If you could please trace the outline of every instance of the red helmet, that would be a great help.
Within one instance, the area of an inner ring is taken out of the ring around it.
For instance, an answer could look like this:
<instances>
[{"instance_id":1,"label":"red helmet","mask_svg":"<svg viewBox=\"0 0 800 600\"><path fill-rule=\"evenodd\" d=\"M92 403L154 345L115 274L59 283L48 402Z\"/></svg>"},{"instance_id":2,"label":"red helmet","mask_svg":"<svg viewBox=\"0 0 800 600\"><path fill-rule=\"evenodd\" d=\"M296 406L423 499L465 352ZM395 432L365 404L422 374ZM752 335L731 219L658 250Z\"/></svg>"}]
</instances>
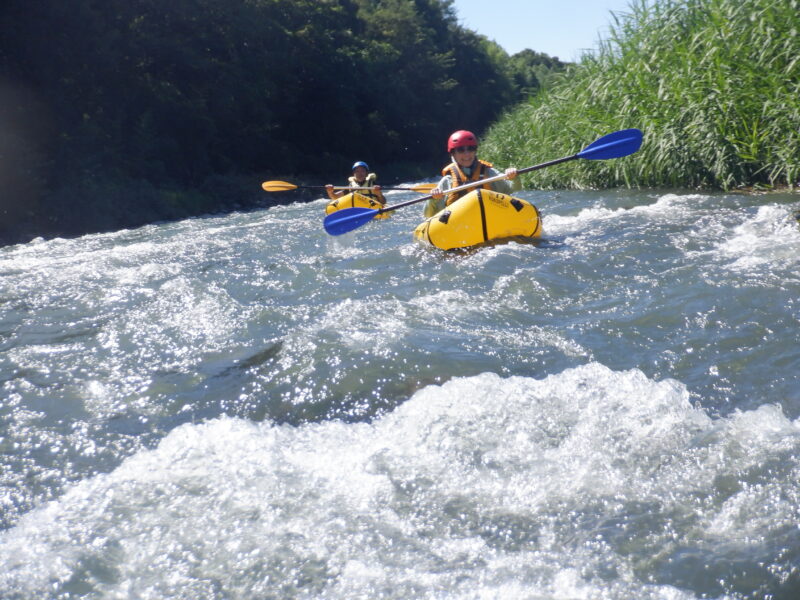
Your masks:
<instances>
[{"instance_id":1,"label":"red helmet","mask_svg":"<svg viewBox=\"0 0 800 600\"><path fill-rule=\"evenodd\" d=\"M476 137L472 132L464 130L460 130L453 133L448 140L447 149L448 153L451 152L455 148L462 146L478 146L478 141Z\"/></svg>"}]
</instances>

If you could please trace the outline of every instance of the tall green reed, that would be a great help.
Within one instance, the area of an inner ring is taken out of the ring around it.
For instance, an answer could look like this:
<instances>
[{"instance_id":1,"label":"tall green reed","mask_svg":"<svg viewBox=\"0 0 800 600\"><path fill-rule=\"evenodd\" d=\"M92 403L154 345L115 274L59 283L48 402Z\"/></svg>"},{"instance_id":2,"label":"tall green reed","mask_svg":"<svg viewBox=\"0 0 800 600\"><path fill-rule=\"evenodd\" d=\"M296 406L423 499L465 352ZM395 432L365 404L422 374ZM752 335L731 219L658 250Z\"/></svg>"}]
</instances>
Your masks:
<instances>
[{"instance_id":1,"label":"tall green reed","mask_svg":"<svg viewBox=\"0 0 800 600\"><path fill-rule=\"evenodd\" d=\"M749 186L797 185L800 174L800 0L634 0L629 5L628 12L615 14L609 38L599 41L595 51L585 53L578 64L540 94L508 113L488 131L482 153L500 165L524 166L574 153L601 135L621 128L638 127L646 134L640 152L627 158L607 161L575 161L524 176L527 186L594 188L621 186L722 188L727 189Z\"/></svg>"}]
</instances>

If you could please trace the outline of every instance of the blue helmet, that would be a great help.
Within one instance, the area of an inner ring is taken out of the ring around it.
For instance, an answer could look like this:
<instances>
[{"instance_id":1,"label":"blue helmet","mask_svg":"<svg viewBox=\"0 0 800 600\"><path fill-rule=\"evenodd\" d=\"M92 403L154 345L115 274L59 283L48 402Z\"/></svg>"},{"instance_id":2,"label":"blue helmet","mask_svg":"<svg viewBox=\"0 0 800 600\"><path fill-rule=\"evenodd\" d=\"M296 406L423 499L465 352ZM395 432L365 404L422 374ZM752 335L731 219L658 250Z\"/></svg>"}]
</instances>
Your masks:
<instances>
[{"instance_id":1,"label":"blue helmet","mask_svg":"<svg viewBox=\"0 0 800 600\"><path fill-rule=\"evenodd\" d=\"M354 170L358 167L363 167L368 171L369 171L369 167L366 162L362 161L358 161L353 164L351 171L356 171Z\"/></svg>"}]
</instances>

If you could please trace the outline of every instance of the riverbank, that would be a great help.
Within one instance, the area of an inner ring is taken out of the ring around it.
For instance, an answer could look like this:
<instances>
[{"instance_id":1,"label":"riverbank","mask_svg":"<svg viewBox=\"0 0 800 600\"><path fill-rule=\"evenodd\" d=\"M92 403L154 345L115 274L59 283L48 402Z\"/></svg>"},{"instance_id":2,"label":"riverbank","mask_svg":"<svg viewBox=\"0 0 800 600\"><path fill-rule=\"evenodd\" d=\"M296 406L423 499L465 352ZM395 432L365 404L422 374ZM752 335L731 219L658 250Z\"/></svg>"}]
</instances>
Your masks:
<instances>
[{"instance_id":1,"label":"riverbank","mask_svg":"<svg viewBox=\"0 0 800 600\"><path fill-rule=\"evenodd\" d=\"M237 211L244 212L297 202L309 202L325 196L322 190L299 189L288 192L265 193L261 188L262 175L243 177L213 177L196 189L158 188L147 182L125 182L85 183L53 193L34 205L20 218L0 222L0 247L29 242L37 238L73 238L95 233L105 233L147 225L209 215L222 215ZM425 172L418 166L400 171L388 169L386 177L381 179L383 185L395 185L407 181L425 180ZM784 186L769 189L755 186L730 191L726 193L753 196L791 195L800 197L800 188ZM304 184L310 179L302 176L273 177ZM800 222L800 210L794 214Z\"/></svg>"},{"instance_id":2,"label":"riverbank","mask_svg":"<svg viewBox=\"0 0 800 600\"><path fill-rule=\"evenodd\" d=\"M259 190L256 178L232 177L211 177L194 189L155 185L145 180L120 179L116 180L88 178L60 185L57 189L30 194L16 211L5 210L0 228L0 245L24 243L36 238L75 237L91 233L101 233L142 226L151 223L177 220L205 214L222 213L280 203L280 198L264 198L264 193Z\"/></svg>"},{"instance_id":3,"label":"riverbank","mask_svg":"<svg viewBox=\"0 0 800 600\"><path fill-rule=\"evenodd\" d=\"M207 177L193 188L157 184L144 180L86 177L75 181L62 180L57 189L49 190L38 189L14 190L8 194L8 206L0 205L0 246L25 243L37 238L71 238L92 233L103 233L212 214L217 215L313 200L325 196L324 190L297 189L290 192L267 193L260 187L264 180L284 180L301 185L346 184L348 165L341 165L341 169L327 175L299 175L261 172L250 175L214 175ZM417 181L437 174L438 170L430 165L410 162L400 162L377 170L380 184L387 186L407 181Z\"/></svg>"}]
</instances>

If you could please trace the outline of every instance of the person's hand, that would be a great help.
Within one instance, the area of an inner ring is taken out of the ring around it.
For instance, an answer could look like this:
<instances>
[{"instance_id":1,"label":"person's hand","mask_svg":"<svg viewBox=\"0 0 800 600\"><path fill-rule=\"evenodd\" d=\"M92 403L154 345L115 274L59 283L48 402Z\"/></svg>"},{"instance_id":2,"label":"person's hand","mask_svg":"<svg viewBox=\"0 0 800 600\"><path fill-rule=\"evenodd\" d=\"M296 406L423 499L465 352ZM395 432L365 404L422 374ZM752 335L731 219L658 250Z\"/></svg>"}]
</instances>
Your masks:
<instances>
[{"instance_id":1,"label":"person's hand","mask_svg":"<svg viewBox=\"0 0 800 600\"><path fill-rule=\"evenodd\" d=\"M325 186L328 192L334 191L333 190L333 185L331 184L326 184Z\"/></svg>"},{"instance_id":2,"label":"person's hand","mask_svg":"<svg viewBox=\"0 0 800 600\"><path fill-rule=\"evenodd\" d=\"M514 167L510 167L505 170L505 174L508 180L512 180L516 178L518 173L516 168Z\"/></svg>"},{"instance_id":3,"label":"person's hand","mask_svg":"<svg viewBox=\"0 0 800 600\"><path fill-rule=\"evenodd\" d=\"M430 194L434 199L438 200L442 198L443 194L442 190L440 188L436 187L431 190Z\"/></svg>"},{"instance_id":4,"label":"person's hand","mask_svg":"<svg viewBox=\"0 0 800 600\"><path fill-rule=\"evenodd\" d=\"M380 185L376 185L372 187L373 193L380 194L381 192L381 187Z\"/></svg>"}]
</instances>

